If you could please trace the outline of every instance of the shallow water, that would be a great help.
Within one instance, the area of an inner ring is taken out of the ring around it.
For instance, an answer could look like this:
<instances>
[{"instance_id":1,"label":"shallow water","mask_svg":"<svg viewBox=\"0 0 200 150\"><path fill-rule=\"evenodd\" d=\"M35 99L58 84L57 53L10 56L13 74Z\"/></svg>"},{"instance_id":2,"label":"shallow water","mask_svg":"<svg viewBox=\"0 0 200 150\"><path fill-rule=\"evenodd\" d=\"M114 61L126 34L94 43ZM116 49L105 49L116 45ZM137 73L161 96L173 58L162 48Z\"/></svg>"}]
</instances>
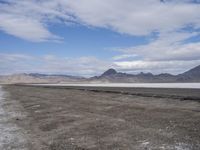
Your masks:
<instances>
[{"instance_id":1,"label":"shallow water","mask_svg":"<svg viewBox=\"0 0 200 150\"><path fill-rule=\"evenodd\" d=\"M95 84L97 83L92 83L90 84L36 84L39 86L44 86L42 85L49 86L78 86L95 87L136 87L153 88L183 88L196 89L200 89L200 83L101 83Z\"/></svg>"}]
</instances>

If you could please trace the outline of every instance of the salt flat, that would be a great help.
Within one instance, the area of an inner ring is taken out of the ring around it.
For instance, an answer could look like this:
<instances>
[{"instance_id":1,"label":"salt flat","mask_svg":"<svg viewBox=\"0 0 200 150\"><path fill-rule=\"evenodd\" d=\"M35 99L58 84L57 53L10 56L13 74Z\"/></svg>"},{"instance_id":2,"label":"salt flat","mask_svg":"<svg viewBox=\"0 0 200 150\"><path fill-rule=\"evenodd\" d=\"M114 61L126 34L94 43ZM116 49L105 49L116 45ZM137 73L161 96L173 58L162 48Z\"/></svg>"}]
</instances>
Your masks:
<instances>
[{"instance_id":1,"label":"salt flat","mask_svg":"<svg viewBox=\"0 0 200 150\"><path fill-rule=\"evenodd\" d=\"M70 84L32 84L30 85L45 86L43 85L48 86L74 86L78 87L76 86L82 87L80 86L87 87L136 87L153 88L183 88L196 89L200 89L200 83L91 83L83 84L85 83L77 84L73 83L75 84L68 83Z\"/></svg>"}]
</instances>

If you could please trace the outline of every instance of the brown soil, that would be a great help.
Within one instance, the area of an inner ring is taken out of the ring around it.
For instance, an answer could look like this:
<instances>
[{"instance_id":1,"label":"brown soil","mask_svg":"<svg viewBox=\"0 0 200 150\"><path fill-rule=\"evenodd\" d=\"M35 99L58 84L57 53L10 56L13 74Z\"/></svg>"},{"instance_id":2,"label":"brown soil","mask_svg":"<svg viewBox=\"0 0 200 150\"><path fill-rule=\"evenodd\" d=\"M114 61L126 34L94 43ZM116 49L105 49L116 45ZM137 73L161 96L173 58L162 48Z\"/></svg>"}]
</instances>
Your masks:
<instances>
[{"instance_id":1,"label":"brown soil","mask_svg":"<svg viewBox=\"0 0 200 150\"><path fill-rule=\"evenodd\" d=\"M129 88L125 89L121 88L111 88L107 89L103 88L76 88L70 87L64 88L51 87L53 88L9 85L2 88L8 93L5 97L7 101L16 101L20 106L16 113L24 113L23 117L16 117L9 121L26 131L23 133L28 139L25 148L32 150L120 150L158 150L162 149L171 150L200 150L200 105L199 101L200 97L200 90L196 90L178 89L174 90L164 89L145 89Z\"/></svg>"}]
</instances>

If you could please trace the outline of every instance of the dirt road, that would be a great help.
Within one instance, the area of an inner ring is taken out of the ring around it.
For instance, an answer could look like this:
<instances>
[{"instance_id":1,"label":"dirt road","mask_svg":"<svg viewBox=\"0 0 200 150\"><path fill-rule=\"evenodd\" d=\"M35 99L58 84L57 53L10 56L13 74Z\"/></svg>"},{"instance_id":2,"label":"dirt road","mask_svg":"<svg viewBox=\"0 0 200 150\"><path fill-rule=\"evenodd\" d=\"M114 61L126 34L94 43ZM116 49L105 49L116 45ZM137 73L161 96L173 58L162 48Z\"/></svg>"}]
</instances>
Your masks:
<instances>
[{"instance_id":1,"label":"dirt road","mask_svg":"<svg viewBox=\"0 0 200 150\"><path fill-rule=\"evenodd\" d=\"M7 147L15 145L15 149L22 150L21 144L26 149L34 150L39 149L46 150L158 150L162 149L167 150L200 150L200 104L198 100L198 94L195 92L195 101L189 99L185 100L179 96L175 97L170 97L170 92L167 92L167 97L161 96L157 96L151 92L152 96L148 95L137 94L133 94L117 92L107 92L100 89L96 90L81 89L74 89L37 87L19 86L10 85L2 87L7 94L4 95L6 103L10 108L1 105L4 109L9 112L11 107L14 114L20 114L9 118L12 127L16 124L17 128L9 132L13 137L17 134L20 141L8 142ZM165 93L164 88L161 92L157 89L156 93ZM143 89L143 93L147 93L148 89ZM181 90L177 90L179 95L181 94ZM184 90L182 95L187 95ZM0 120L1 127L2 129L2 120ZM142 88L139 92L142 93ZM190 91L190 97L192 95Z\"/></svg>"}]
</instances>

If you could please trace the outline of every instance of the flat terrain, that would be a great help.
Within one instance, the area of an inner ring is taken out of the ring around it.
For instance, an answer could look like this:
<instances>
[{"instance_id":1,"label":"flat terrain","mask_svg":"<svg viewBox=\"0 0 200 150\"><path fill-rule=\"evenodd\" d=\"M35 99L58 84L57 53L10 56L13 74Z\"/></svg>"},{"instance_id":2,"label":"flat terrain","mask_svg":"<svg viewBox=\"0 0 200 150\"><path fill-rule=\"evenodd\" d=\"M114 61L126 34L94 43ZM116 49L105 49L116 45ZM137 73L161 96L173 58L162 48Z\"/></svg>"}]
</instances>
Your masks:
<instances>
[{"instance_id":1,"label":"flat terrain","mask_svg":"<svg viewBox=\"0 0 200 150\"><path fill-rule=\"evenodd\" d=\"M51 84L38 84L40 83L34 84L28 84L30 85L45 86L49 86L54 87L52 86L59 87L65 86L70 87L68 86L75 87L107 87L111 87L117 88L115 87L121 88L119 87L134 88L173 88L196 89L200 89L200 83L196 83L192 82L194 83L69 83Z\"/></svg>"},{"instance_id":2,"label":"flat terrain","mask_svg":"<svg viewBox=\"0 0 200 150\"><path fill-rule=\"evenodd\" d=\"M4 113L0 114L6 118L8 115L8 120L0 120L0 129L5 134L0 136L0 140L1 148L6 150L13 149L19 150L23 149L34 150L121 150L158 150L162 149L167 150L200 150L200 90L196 89L156 89L140 88L82 87L50 87L44 86L38 87L30 86L8 85L2 87L3 93L0 107L2 107ZM16 127L12 130L8 130L11 125ZM8 137L16 137L14 139Z\"/></svg>"}]
</instances>

